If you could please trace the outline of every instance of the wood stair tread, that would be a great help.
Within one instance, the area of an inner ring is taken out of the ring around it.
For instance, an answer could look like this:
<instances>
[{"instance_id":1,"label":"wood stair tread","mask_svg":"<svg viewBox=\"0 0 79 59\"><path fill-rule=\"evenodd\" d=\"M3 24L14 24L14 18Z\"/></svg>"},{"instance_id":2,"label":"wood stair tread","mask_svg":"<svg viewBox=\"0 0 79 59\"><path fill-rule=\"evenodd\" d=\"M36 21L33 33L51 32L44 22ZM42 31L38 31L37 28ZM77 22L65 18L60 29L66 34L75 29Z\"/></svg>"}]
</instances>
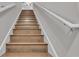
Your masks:
<instances>
[{"instance_id":1,"label":"wood stair tread","mask_svg":"<svg viewBox=\"0 0 79 59\"><path fill-rule=\"evenodd\" d=\"M16 28L16 27L12 30L23 30L21 29L26 30L34 30L32 29L36 30L39 29L37 30L41 30L38 26L38 28L29 29L31 28L22 29L24 28ZM22 26L21 25L21 27L22 27ZM25 27L26 27L26 26L25 25ZM28 27L29 27L29 26L28 25Z\"/></svg>"},{"instance_id":2,"label":"wood stair tread","mask_svg":"<svg viewBox=\"0 0 79 59\"><path fill-rule=\"evenodd\" d=\"M19 20L16 22L37 22L37 20Z\"/></svg>"},{"instance_id":3,"label":"wood stair tread","mask_svg":"<svg viewBox=\"0 0 79 59\"><path fill-rule=\"evenodd\" d=\"M29 24L25 25L15 25L15 29L17 27L22 27L29 28L27 27L34 28L40 28L38 24L35 25Z\"/></svg>"},{"instance_id":4,"label":"wood stair tread","mask_svg":"<svg viewBox=\"0 0 79 59\"><path fill-rule=\"evenodd\" d=\"M37 23L16 23L19 24L39 24Z\"/></svg>"},{"instance_id":5,"label":"wood stair tread","mask_svg":"<svg viewBox=\"0 0 79 59\"><path fill-rule=\"evenodd\" d=\"M39 24L38 24L17 24L14 26L36 26L34 25L39 26Z\"/></svg>"},{"instance_id":6,"label":"wood stair tread","mask_svg":"<svg viewBox=\"0 0 79 59\"><path fill-rule=\"evenodd\" d=\"M39 27L37 26L16 26L19 27Z\"/></svg>"},{"instance_id":7,"label":"wood stair tread","mask_svg":"<svg viewBox=\"0 0 79 59\"><path fill-rule=\"evenodd\" d=\"M21 42L29 43L28 42L30 43L31 41L31 43L34 42L44 42L43 38L44 40L44 36L42 35L11 35L10 39L11 37L11 42L18 42L16 43Z\"/></svg>"},{"instance_id":8,"label":"wood stair tread","mask_svg":"<svg viewBox=\"0 0 79 59\"><path fill-rule=\"evenodd\" d=\"M49 53L47 52L8 52L10 51L6 52L6 54L2 56L6 56L5 57L7 56L18 57L50 57Z\"/></svg>"},{"instance_id":9,"label":"wood stair tread","mask_svg":"<svg viewBox=\"0 0 79 59\"><path fill-rule=\"evenodd\" d=\"M18 18L21 19L32 20L36 20L36 18Z\"/></svg>"},{"instance_id":10,"label":"wood stair tread","mask_svg":"<svg viewBox=\"0 0 79 59\"><path fill-rule=\"evenodd\" d=\"M38 25L26 24L28 25L15 25L15 27L18 26L40 26Z\"/></svg>"},{"instance_id":11,"label":"wood stair tread","mask_svg":"<svg viewBox=\"0 0 79 59\"><path fill-rule=\"evenodd\" d=\"M35 15L31 13L25 14L27 13L21 13L20 17L21 16L35 16Z\"/></svg>"},{"instance_id":12,"label":"wood stair tread","mask_svg":"<svg viewBox=\"0 0 79 59\"><path fill-rule=\"evenodd\" d=\"M27 29L23 28L25 29L21 28L14 28L15 31L16 29L19 30L42 30L38 28L37 28L33 29L35 28L30 29L26 28Z\"/></svg>"},{"instance_id":13,"label":"wood stair tread","mask_svg":"<svg viewBox=\"0 0 79 59\"><path fill-rule=\"evenodd\" d=\"M22 42L18 41L18 42L11 41L8 43L44 43L44 41L33 42L29 42L23 41L25 42L20 41Z\"/></svg>"}]
</instances>

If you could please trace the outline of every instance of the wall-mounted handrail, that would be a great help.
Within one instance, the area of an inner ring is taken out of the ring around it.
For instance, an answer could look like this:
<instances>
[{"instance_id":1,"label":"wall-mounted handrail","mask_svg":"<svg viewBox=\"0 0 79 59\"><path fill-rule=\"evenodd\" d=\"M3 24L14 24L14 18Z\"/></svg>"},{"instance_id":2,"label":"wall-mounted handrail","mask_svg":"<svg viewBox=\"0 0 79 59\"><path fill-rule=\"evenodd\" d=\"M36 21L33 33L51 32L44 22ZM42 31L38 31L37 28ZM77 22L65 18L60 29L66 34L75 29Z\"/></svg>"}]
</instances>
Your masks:
<instances>
[{"instance_id":1,"label":"wall-mounted handrail","mask_svg":"<svg viewBox=\"0 0 79 59\"><path fill-rule=\"evenodd\" d=\"M1 13L17 5L15 4L10 4L6 6L5 6L0 9L0 13Z\"/></svg>"},{"instance_id":2,"label":"wall-mounted handrail","mask_svg":"<svg viewBox=\"0 0 79 59\"><path fill-rule=\"evenodd\" d=\"M73 24L70 22L66 20L60 16L53 12L52 12L46 8L38 5L34 3L34 4L42 9L51 15L59 19L59 21L60 21L65 25L67 26L71 29L75 28L79 28L79 24Z\"/></svg>"}]
</instances>

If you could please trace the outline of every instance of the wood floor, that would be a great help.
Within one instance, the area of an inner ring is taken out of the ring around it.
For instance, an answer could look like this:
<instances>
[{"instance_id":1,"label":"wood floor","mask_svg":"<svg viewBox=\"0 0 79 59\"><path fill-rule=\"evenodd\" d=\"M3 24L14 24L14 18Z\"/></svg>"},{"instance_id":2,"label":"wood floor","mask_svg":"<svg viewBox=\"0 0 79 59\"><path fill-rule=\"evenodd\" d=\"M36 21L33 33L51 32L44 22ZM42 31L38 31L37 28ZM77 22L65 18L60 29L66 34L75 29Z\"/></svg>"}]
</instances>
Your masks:
<instances>
[{"instance_id":1,"label":"wood floor","mask_svg":"<svg viewBox=\"0 0 79 59\"><path fill-rule=\"evenodd\" d=\"M10 41L7 45L6 43L6 50L7 50L5 54L2 56L9 57L49 57L50 56L48 52L48 44L46 43L44 43L44 35L41 34L41 29L39 28L39 24L38 24L34 14L32 10L22 10L22 11L19 18L17 22L16 21L15 29L13 29L13 35L10 35Z\"/></svg>"}]
</instances>

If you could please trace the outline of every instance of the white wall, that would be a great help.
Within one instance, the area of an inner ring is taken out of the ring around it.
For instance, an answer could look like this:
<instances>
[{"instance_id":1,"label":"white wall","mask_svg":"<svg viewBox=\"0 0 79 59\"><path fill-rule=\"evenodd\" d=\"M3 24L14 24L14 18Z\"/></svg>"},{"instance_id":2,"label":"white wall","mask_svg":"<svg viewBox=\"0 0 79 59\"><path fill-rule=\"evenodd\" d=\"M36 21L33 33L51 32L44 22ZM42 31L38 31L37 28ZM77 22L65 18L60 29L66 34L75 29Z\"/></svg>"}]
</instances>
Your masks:
<instances>
[{"instance_id":1,"label":"white wall","mask_svg":"<svg viewBox=\"0 0 79 59\"><path fill-rule=\"evenodd\" d=\"M78 31L78 35L77 35L75 40L74 40L72 45L71 46L71 47L68 52L66 56L69 57L79 57L79 45L78 47L79 43L79 29L76 31Z\"/></svg>"},{"instance_id":2,"label":"white wall","mask_svg":"<svg viewBox=\"0 0 79 59\"><path fill-rule=\"evenodd\" d=\"M53 11L58 14L62 17L69 21L73 23L79 23L79 19L78 21L79 17L79 3L75 2L70 3L72 2L62 2L64 3L60 2L61 3L57 2L52 2L48 3L44 2L42 3L37 3L41 5L39 6L42 6L50 10L51 11Z\"/></svg>"},{"instance_id":3,"label":"white wall","mask_svg":"<svg viewBox=\"0 0 79 59\"><path fill-rule=\"evenodd\" d=\"M32 10L31 4L27 2L23 2L23 4L22 9L25 10Z\"/></svg>"},{"instance_id":4,"label":"white wall","mask_svg":"<svg viewBox=\"0 0 79 59\"><path fill-rule=\"evenodd\" d=\"M21 7L21 3L14 3L17 4L13 7L6 10L2 12L0 12L0 56L4 51L5 53L5 47L2 47L6 45L5 39L7 41L7 38L6 36L8 35L9 37L10 33L9 32L15 21L17 20L22 8ZM10 4L8 6L13 3L6 2L4 3L0 3L0 4ZM8 5L6 5L6 6L7 6ZM9 41L9 38L8 39ZM4 44L4 42L5 42L5 43ZM6 38L5 38L5 37L6 37Z\"/></svg>"},{"instance_id":5,"label":"white wall","mask_svg":"<svg viewBox=\"0 0 79 59\"><path fill-rule=\"evenodd\" d=\"M50 43L51 46L55 48L51 48L53 49L53 52L51 53L52 55L54 51L55 55L60 56L66 56L69 51L70 50L73 43L76 38L77 34L79 31L73 30L75 31L71 31L71 29L59 21L57 20L60 20L55 17L51 15L45 11L41 8L39 7L47 8L49 11L54 12L58 15L62 17L68 21L72 23L79 23L78 16L79 16L78 12L79 14L78 7L79 7L78 3L68 3L70 2L66 3L58 3L52 2L46 3L42 2L44 3L40 2L42 3L34 3L34 8L33 8L35 12L35 15L37 15L37 20L39 21L39 25L40 24L45 36L49 38L46 38L51 42L47 42ZM49 52L51 52L50 49Z\"/></svg>"},{"instance_id":6,"label":"white wall","mask_svg":"<svg viewBox=\"0 0 79 59\"><path fill-rule=\"evenodd\" d=\"M13 2L8 3L10 2L5 3L7 2L0 2L0 7L2 5L6 6L13 3Z\"/></svg>"},{"instance_id":7,"label":"white wall","mask_svg":"<svg viewBox=\"0 0 79 59\"><path fill-rule=\"evenodd\" d=\"M10 9L0 13L0 39L1 37L0 42L0 46L7 33L11 27L11 26L13 22L16 18L18 14L20 11L19 12L20 8L19 10L20 7L14 7Z\"/></svg>"}]
</instances>

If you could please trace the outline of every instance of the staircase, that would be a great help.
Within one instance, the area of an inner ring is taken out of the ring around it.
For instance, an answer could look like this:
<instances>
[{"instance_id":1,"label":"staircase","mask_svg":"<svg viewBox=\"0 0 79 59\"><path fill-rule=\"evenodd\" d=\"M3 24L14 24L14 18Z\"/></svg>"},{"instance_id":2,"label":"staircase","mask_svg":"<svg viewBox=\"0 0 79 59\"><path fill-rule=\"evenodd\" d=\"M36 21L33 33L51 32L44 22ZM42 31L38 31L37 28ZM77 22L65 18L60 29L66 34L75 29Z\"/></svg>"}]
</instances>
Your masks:
<instances>
[{"instance_id":1,"label":"staircase","mask_svg":"<svg viewBox=\"0 0 79 59\"><path fill-rule=\"evenodd\" d=\"M38 24L34 14L32 10L22 10L21 14L20 15L19 19L16 24L15 27L15 29L13 29L13 35L10 35L10 39L11 39L9 43L7 44L6 45L6 53L2 56L13 57L46 57L50 56L48 52L48 44L46 43L44 43L44 37L41 33L41 29L39 28L39 24Z\"/></svg>"}]
</instances>

